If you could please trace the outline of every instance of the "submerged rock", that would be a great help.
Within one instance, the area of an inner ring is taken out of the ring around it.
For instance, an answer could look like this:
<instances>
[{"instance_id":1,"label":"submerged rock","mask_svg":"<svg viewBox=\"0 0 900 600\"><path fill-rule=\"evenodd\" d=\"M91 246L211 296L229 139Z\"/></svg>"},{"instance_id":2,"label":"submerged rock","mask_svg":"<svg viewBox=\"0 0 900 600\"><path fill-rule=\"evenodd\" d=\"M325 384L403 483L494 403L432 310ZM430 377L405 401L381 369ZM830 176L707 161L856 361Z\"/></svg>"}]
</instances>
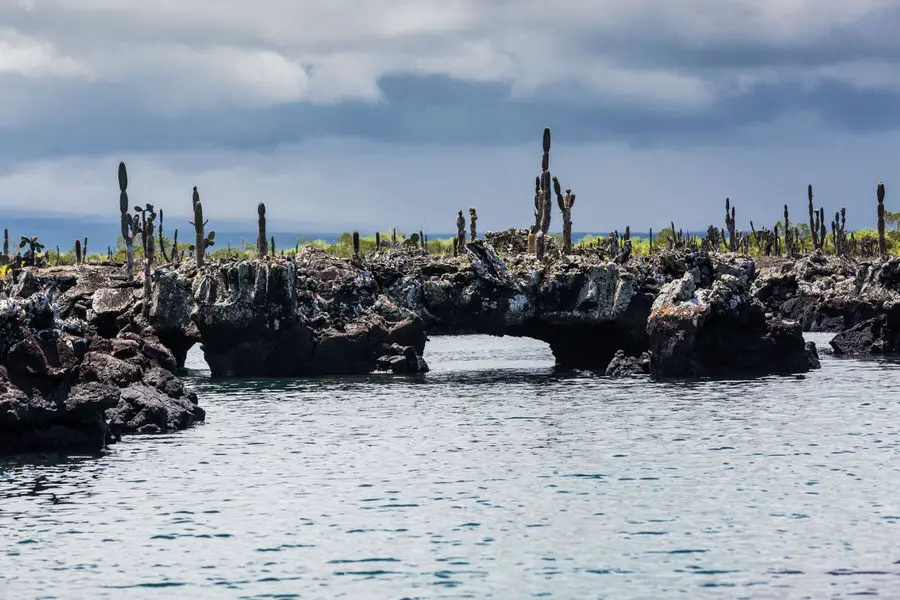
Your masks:
<instances>
[{"instance_id":1,"label":"submerged rock","mask_svg":"<svg viewBox=\"0 0 900 600\"><path fill-rule=\"evenodd\" d=\"M627 356L624 350L618 350L605 370L605 375L609 377L618 378L634 376L646 375L650 373L650 356L648 352L644 352L639 357Z\"/></svg>"},{"instance_id":2,"label":"submerged rock","mask_svg":"<svg viewBox=\"0 0 900 600\"><path fill-rule=\"evenodd\" d=\"M378 358L376 362L376 370L384 372L392 372L396 374L409 374L424 373L430 371L427 362L419 355L414 347L410 346L401 346L398 344L393 344L384 349L386 353Z\"/></svg>"}]
</instances>

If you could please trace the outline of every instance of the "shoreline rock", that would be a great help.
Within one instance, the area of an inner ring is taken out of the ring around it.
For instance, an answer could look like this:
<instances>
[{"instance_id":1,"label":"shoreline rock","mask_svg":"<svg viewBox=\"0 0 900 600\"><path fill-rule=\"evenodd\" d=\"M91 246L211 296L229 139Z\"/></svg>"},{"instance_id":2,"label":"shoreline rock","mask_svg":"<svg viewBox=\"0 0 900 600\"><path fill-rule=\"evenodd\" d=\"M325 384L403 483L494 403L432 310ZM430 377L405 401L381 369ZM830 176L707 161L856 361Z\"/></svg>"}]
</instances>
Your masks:
<instances>
[{"instance_id":1,"label":"shoreline rock","mask_svg":"<svg viewBox=\"0 0 900 600\"><path fill-rule=\"evenodd\" d=\"M84 319L59 317L60 303L43 290L27 290L28 298L0 299L0 455L52 451L67 453L96 453L126 433L162 433L185 428L205 419L205 412L198 405L198 400L173 373L176 363L174 356L154 337L127 334L111 339L98 336Z\"/></svg>"}]
</instances>

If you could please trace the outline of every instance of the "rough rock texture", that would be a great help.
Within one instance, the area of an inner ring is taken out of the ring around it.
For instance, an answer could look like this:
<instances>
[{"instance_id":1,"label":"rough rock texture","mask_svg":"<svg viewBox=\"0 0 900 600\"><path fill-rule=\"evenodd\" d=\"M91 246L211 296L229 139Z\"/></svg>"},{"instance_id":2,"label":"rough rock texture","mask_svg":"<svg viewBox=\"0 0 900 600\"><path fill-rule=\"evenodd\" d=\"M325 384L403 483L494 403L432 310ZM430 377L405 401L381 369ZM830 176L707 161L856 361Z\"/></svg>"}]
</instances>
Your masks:
<instances>
[{"instance_id":1,"label":"rough rock texture","mask_svg":"<svg viewBox=\"0 0 900 600\"><path fill-rule=\"evenodd\" d=\"M511 254L505 262L484 239L467 243L465 256L441 260L415 253L404 256L373 256L367 262L381 287L393 302L419 315L432 333L472 332L496 335L528 336L548 342L560 366L604 369L619 348L638 355L647 348L645 324L659 281L643 273L640 266L630 269L614 264L598 264L577 256L541 263L532 256Z\"/></svg>"},{"instance_id":2,"label":"rough rock texture","mask_svg":"<svg viewBox=\"0 0 900 600\"><path fill-rule=\"evenodd\" d=\"M640 375L646 375L650 373L650 356L649 352L642 353L640 357L627 356L623 350L618 350L605 370L605 375L609 377L618 378Z\"/></svg>"},{"instance_id":3,"label":"rough rock texture","mask_svg":"<svg viewBox=\"0 0 900 600\"><path fill-rule=\"evenodd\" d=\"M41 279L49 276L45 273L39 277L32 273L19 280L36 282L37 288L13 288L28 296L0 300L0 454L41 451L96 452L125 433L165 432L189 426L204 419L204 411L197 406L197 397L174 376L175 357L155 339L128 334L112 339L101 337L87 321L75 317L61 318L61 306L69 313L90 312L92 308L76 305L85 300L79 293L65 295L79 287L66 276L54 283ZM68 290L57 298L61 287Z\"/></svg>"},{"instance_id":4,"label":"rough rock texture","mask_svg":"<svg viewBox=\"0 0 900 600\"><path fill-rule=\"evenodd\" d=\"M191 316L199 331L205 356L213 375L219 377L262 376L296 376L369 372L375 369L377 360L393 343L412 347L421 355L425 342L424 323L416 314L400 307L382 294L371 272L349 261L336 258L317 248L307 247L293 260L275 259L227 262L205 266L193 281L194 308Z\"/></svg>"},{"instance_id":5,"label":"rough rock texture","mask_svg":"<svg viewBox=\"0 0 900 600\"><path fill-rule=\"evenodd\" d=\"M858 262L845 258L827 257L818 250L812 254L792 262L785 262L761 269L759 275L753 284L752 292L774 314L800 322L804 331L839 332L885 313L885 306L900 303L900 259L895 258L885 262Z\"/></svg>"},{"instance_id":6,"label":"rough rock texture","mask_svg":"<svg viewBox=\"0 0 900 600\"><path fill-rule=\"evenodd\" d=\"M666 285L654 302L647 326L650 339L651 374L654 378L679 377L783 374L805 372L812 367L799 323L766 316L765 306L748 292L754 275L754 263L747 259L737 259L734 263L701 261L679 279Z\"/></svg>"},{"instance_id":7,"label":"rough rock texture","mask_svg":"<svg viewBox=\"0 0 900 600\"><path fill-rule=\"evenodd\" d=\"M857 261L824 256L819 250L810 256L764 269L753 285L753 293L775 314L799 321L805 331L840 332L831 343L836 355L866 356L895 354L900 351L900 258L892 258L886 261Z\"/></svg>"},{"instance_id":8,"label":"rough rock texture","mask_svg":"<svg viewBox=\"0 0 900 600\"><path fill-rule=\"evenodd\" d=\"M401 346L398 344L393 344L386 349L386 354L378 358L376 362L376 370L384 372L389 371L398 374L412 374L429 372L429 368L426 361L420 356L412 346Z\"/></svg>"}]
</instances>

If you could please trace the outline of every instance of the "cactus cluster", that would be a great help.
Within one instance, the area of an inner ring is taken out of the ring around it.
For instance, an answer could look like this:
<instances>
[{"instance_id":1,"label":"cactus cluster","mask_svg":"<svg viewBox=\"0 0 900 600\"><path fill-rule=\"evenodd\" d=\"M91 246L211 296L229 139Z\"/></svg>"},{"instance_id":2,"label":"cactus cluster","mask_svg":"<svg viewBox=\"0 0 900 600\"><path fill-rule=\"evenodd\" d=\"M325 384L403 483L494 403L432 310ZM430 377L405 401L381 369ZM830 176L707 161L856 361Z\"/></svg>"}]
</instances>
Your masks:
<instances>
[{"instance_id":1,"label":"cactus cluster","mask_svg":"<svg viewBox=\"0 0 900 600\"><path fill-rule=\"evenodd\" d=\"M19 247L21 249L27 246L28 248L23 258L26 265L34 266L38 266L39 262L38 254L44 250L45 246L39 240L37 236L31 237L21 236Z\"/></svg>"}]
</instances>

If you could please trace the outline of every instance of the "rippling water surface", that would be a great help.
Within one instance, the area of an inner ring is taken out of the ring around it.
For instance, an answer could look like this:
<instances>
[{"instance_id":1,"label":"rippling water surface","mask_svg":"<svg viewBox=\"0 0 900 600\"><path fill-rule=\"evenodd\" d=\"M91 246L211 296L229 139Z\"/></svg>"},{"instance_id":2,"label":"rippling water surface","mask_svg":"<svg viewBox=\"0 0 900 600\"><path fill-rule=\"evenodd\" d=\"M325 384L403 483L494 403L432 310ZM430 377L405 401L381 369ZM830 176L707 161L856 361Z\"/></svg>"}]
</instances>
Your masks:
<instances>
[{"instance_id":1,"label":"rippling water surface","mask_svg":"<svg viewBox=\"0 0 900 600\"><path fill-rule=\"evenodd\" d=\"M900 598L900 371L895 363L823 359L823 369L810 375L735 382L682 382L666 384L555 374L548 348L528 340L473 337L433 338L425 353L433 371L419 378L368 377L298 381L212 382L199 354L192 354L192 382L208 412L208 424L176 435L127 438L102 457L0 461L0 598L497 598L830 597L863 594Z\"/></svg>"}]
</instances>

